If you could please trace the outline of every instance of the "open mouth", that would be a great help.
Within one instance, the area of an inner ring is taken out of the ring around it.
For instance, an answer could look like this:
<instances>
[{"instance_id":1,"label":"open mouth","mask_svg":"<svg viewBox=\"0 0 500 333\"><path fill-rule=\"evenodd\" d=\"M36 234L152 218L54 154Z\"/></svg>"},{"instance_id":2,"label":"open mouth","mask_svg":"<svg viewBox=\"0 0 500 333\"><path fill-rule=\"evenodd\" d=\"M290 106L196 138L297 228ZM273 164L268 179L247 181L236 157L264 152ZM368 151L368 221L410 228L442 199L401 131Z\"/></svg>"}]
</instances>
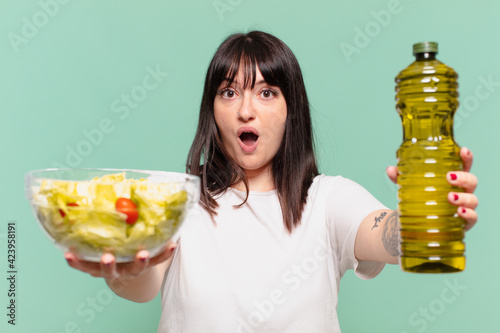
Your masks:
<instances>
[{"instance_id":1,"label":"open mouth","mask_svg":"<svg viewBox=\"0 0 500 333\"><path fill-rule=\"evenodd\" d=\"M240 139L243 143L244 144L248 146L253 146L256 142L258 139L258 135L254 134L256 133L248 132L243 132L239 137Z\"/></svg>"},{"instance_id":2,"label":"open mouth","mask_svg":"<svg viewBox=\"0 0 500 333\"><path fill-rule=\"evenodd\" d=\"M255 128L248 126L244 126L246 127L241 127L238 131L238 140L242 150L249 153L255 151L257 148L259 136L258 132Z\"/></svg>"}]
</instances>

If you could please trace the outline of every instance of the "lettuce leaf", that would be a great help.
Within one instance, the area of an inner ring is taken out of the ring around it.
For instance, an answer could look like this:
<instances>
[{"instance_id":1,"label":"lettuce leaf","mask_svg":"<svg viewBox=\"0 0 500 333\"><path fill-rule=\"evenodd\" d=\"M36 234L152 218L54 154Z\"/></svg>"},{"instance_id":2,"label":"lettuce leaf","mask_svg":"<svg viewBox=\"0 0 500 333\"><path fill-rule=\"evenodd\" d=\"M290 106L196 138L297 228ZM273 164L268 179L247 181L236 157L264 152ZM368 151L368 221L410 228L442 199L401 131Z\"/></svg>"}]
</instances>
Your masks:
<instances>
[{"instance_id":1,"label":"lettuce leaf","mask_svg":"<svg viewBox=\"0 0 500 333\"><path fill-rule=\"evenodd\" d=\"M132 256L140 249L149 249L163 245L172 235L179 223L183 219L188 199L187 192L180 188L178 184L160 183L149 182L143 179L138 180L126 179L124 173L106 175L86 182L80 181L64 181L44 179L35 191L34 199L38 218L52 238L59 244L83 254L99 252L112 252L118 256ZM137 221L132 225L125 223L126 215L116 211L115 206L116 200L121 197L129 198L137 205L139 216Z\"/></svg>"}]
</instances>

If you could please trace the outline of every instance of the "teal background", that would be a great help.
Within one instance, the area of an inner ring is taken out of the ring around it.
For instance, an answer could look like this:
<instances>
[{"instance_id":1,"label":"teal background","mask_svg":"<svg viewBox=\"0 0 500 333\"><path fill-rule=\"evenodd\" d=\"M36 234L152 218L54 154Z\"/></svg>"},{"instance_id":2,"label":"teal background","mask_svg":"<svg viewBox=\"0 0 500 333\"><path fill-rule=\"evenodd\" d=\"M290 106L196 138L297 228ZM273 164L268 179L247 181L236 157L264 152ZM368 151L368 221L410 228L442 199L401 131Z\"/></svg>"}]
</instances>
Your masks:
<instances>
[{"instance_id":1,"label":"teal background","mask_svg":"<svg viewBox=\"0 0 500 333\"><path fill-rule=\"evenodd\" d=\"M468 265L464 273L449 275L415 275L404 273L396 266L389 266L375 279L368 281L357 279L351 271L342 279L338 310L342 332L497 332L500 325L498 242L500 227L497 218L499 149L500 53L498 14L500 3L492 1L337 1L233 0L209 1L65 1L12 1L0 0L0 54L1 176L0 199L2 210L0 237L0 332L156 332L160 314L159 297L147 304L132 303L109 293L105 283L68 267L61 253L42 234L24 197L24 175L28 170L58 166L99 167L183 171L188 150L194 134L206 68L217 46L229 33L259 29L277 35L294 51L302 67L311 104L321 171L331 175L339 174L357 181L389 207L397 208L396 188L385 176L386 166L395 164L395 152L401 142L401 124L394 107L394 76L412 61L411 46L416 41L431 40L439 42L439 58L459 72L461 106L456 116L455 135L458 143L471 149L475 156L473 171L479 178L479 222L466 236ZM18 256L17 319L15 327L7 324L6 230L9 220L17 223ZM138 93L149 68L169 74L126 114L122 94ZM109 131L89 147L85 133L97 128L104 119ZM67 160L69 150L79 148L87 155ZM341 49L347 44L358 49L348 57ZM366 29L372 35L361 41L358 32ZM25 27L34 21L39 25L36 31ZM494 82L487 87L483 80Z\"/></svg>"}]
</instances>

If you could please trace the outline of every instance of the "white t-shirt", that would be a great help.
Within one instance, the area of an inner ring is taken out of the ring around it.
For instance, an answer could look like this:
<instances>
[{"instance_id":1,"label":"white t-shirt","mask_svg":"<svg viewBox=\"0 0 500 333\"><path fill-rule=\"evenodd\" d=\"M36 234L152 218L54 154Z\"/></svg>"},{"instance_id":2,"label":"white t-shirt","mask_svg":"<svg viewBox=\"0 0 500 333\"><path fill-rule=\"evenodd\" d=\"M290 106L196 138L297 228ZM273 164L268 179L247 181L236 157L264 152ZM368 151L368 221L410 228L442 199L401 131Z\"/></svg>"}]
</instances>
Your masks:
<instances>
[{"instance_id":1,"label":"white t-shirt","mask_svg":"<svg viewBox=\"0 0 500 333\"><path fill-rule=\"evenodd\" d=\"M348 269L354 269L357 276L363 279L373 278L384 268L382 263L358 261L354 255L355 236L360 222L373 211L386 208L360 185L340 176L333 177L322 175L316 177L311 185L300 225L290 235L284 227L281 210L276 191L262 192L251 192L246 203L240 208L232 207L241 203L246 193L231 188L217 199L219 206L216 224L212 222L208 213L199 207L191 212L183 225L171 265L165 275L161 292L162 312L158 332L216 333L297 332L340 332L336 310L340 279Z\"/></svg>"}]
</instances>

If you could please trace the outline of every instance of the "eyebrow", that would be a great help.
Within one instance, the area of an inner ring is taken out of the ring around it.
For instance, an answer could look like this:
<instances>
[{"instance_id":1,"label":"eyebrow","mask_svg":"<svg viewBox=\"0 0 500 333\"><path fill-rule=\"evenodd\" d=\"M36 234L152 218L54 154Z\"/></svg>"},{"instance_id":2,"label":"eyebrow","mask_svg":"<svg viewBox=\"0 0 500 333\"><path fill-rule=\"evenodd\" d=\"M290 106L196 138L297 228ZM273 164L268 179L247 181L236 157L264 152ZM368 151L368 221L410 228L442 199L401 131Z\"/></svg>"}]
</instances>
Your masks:
<instances>
[{"instance_id":1,"label":"eyebrow","mask_svg":"<svg viewBox=\"0 0 500 333\"><path fill-rule=\"evenodd\" d=\"M261 80L260 80L256 82L254 83L256 84L260 84L265 83L267 82L263 79ZM237 84L238 84L238 81L235 79L233 79L232 82L233 82ZM231 79L228 78L224 79L224 81L231 81L229 80Z\"/></svg>"}]
</instances>

